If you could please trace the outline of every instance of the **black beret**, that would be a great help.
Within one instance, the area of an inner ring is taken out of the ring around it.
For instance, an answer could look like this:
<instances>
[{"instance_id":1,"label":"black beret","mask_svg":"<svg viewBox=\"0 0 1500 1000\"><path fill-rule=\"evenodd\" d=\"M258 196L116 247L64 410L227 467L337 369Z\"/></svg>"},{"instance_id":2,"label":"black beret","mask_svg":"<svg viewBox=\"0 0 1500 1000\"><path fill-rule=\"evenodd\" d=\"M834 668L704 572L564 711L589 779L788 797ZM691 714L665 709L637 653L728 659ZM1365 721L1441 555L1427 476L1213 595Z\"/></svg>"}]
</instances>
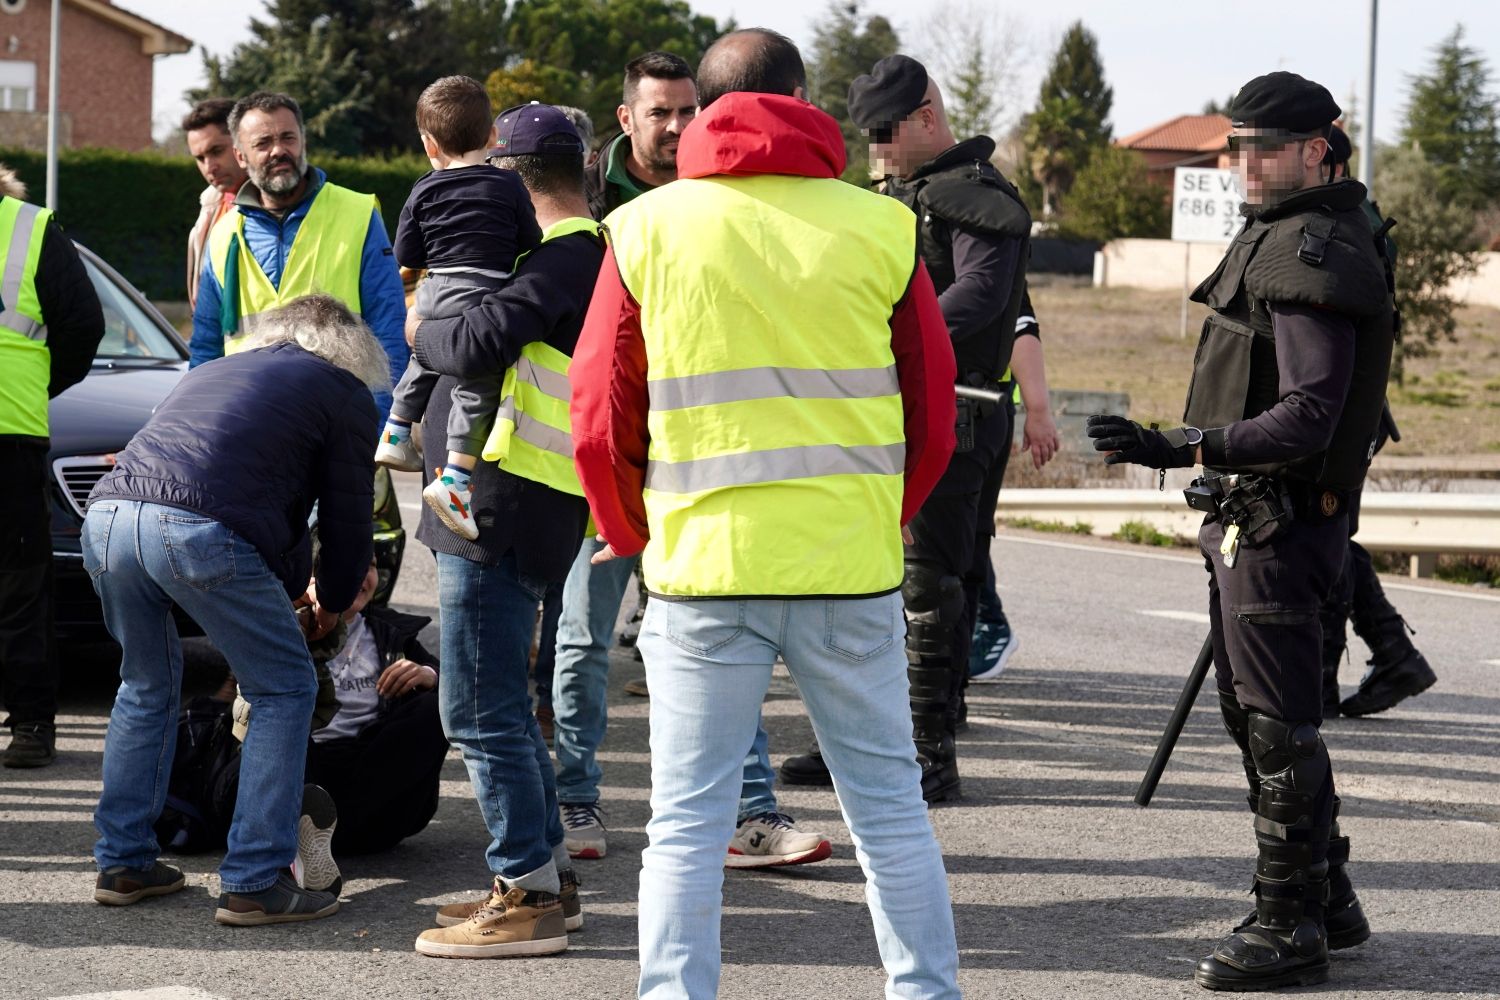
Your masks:
<instances>
[{"instance_id":1,"label":"black beret","mask_svg":"<svg viewBox=\"0 0 1500 1000\"><path fill-rule=\"evenodd\" d=\"M1229 116L1234 127L1253 127L1259 129L1277 129L1307 133L1323 130L1341 115L1341 109L1326 88L1291 72L1277 71L1253 79L1242 87L1232 102Z\"/></svg>"},{"instance_id":2,"label":"black beret","mask_svg":"<svg viewBox=\"0 0 1500 1000\"><path fill-rule=\"evenodd\" d=\"M849 87L848 110L853 123L861 129L884 128L907 117L922 103L928 84L928 73L921 63L905 55L893 55L876 62L871 74L858 76Z\"/></svg>"},{"instance_id":3,"label":"black beret","mask_svg":"<svg viewBox=\"0 0 1500 1000\"><path fill-rule=\"evenodd\" d=\"M1339 126L1333 126L1328 137L1329 149L1323 160L1324 163L1334 165L1348 163L1352 155L1352 145L1349 137Z\"/></svg>"}]
</instances>

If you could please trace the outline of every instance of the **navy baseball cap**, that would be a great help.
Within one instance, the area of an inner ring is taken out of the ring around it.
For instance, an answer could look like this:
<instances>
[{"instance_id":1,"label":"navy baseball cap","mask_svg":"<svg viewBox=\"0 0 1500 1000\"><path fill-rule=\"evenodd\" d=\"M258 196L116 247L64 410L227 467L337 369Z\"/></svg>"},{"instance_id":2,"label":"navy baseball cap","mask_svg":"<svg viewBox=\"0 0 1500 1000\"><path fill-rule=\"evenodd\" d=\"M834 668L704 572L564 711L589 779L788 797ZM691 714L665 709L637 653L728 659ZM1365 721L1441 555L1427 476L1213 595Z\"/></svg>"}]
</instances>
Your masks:
<instances>
[{"instance_id":1,"label":"navy baseball cap","mask_svg":"<svg viewBox=\"0 0 1500 1000\"><path fill-rule=\"evenodd\" d=\"M497 135L496 144L487 152L490 157L542 154L584 153L584 145L576 128L562 111L551 105L533 102L505 109L495 120Z\"/></svg>"}]
</instances>

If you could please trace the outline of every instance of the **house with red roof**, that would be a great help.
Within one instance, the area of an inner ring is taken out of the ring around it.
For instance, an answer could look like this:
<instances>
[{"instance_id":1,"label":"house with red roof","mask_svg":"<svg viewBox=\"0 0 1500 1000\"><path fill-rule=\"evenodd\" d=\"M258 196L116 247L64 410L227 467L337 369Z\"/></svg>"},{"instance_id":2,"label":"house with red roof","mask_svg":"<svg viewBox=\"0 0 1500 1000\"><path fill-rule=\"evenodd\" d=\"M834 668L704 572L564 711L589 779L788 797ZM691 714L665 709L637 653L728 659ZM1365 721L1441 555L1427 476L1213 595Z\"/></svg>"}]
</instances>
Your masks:
<instances>
[{"instance_id":1,"label":"house with red roof","mask_svg":"<svg viewBox=\"0 0 1500 1000\"><path fill-rule=\"evenodd\" d=\"M1229 118L1221 114L1188 114L1175 117L1167 121L1116 140L1116 146L1137 151L1146 162L1152 178L1169 191L1173 184L1173 172L1176 167L1202 167L1227 169L1231 166L1226 142L1232 126Z\"/></svg>"}]
</instances>

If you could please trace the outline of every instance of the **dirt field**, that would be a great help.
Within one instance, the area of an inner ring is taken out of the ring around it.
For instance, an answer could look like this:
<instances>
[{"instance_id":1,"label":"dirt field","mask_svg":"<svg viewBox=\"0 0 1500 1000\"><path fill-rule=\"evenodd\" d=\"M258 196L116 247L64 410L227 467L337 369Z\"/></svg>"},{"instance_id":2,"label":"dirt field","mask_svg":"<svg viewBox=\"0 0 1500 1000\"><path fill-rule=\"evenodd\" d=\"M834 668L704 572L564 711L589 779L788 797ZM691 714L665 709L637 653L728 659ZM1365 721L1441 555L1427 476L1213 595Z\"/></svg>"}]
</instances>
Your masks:
<instances>
[{"instance_id":1,"label":"dirt field","mask_svg":"<svg viewBox=\"0 0 1500 1000\"><path fill-rule=\"evenodd\" d=\"M1118 288L1095 289L1085 286L1034 281L1031 294L1043 329L1049 380L1054 388L1125 391L1131 395L1130 417L1144 423L1158 421L1164 426L1179 423L1199 331L1207 309L1190 303L1187 338L1180 337L1181 293ZM1392 455L1456 455L1500 452L1500 309L1466 307L1459 316L1458 342L1441 344L1433 355L1409 361L1405 389L1391 388L1391 403L1404 439L1388 447Z\"/></svg>"}]
</instances>

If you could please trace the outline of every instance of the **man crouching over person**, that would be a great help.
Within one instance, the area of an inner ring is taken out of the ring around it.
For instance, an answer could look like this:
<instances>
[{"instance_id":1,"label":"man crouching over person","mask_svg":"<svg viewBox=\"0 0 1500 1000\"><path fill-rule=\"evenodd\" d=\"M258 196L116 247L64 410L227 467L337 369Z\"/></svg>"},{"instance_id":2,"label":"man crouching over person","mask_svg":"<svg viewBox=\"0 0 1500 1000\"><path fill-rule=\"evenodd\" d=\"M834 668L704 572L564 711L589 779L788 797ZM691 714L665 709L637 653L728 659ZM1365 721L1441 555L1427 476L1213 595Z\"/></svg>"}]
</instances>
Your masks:
<instances>
[{"instance_id":1,"label":"man crouching over person","mask_svg":"<svg viewBox=\"0 0 1500 1000\"><path fill-rule=\"evenodd\" d=\"M183 888L182 873L157 861L159 847L151 827L163 808L176 740L183 657L171 610L174 602L191 616L223 654L255 716L243 747L238 800L229 833L216 921L252 925L321 918L338 910L336 895L299 888L292 875L302 783L307 737L318 683L290 598L304 592L312 568L308 516L317 503L321 549L310 639L327 634L354 601L371 560L373 459L378 417L371 391L389 388L389 360L366 326L332 296L311 294L267 315L253 348L190 370L94 488L83 528L83 559L101 600L107 628L122 648L121 679L105 741L102 794L96 812L97 901L120 906Z\"/></svg>"}]
</instances>

